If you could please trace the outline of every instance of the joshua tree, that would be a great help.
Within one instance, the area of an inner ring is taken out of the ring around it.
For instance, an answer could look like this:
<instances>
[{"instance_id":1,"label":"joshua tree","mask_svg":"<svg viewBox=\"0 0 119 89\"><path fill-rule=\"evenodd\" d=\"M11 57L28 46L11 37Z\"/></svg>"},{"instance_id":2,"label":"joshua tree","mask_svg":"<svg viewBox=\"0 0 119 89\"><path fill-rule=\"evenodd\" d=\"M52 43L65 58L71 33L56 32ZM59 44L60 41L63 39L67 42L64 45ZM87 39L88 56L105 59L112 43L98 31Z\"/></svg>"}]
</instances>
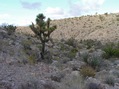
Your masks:
<instances>
[{"instance_id":1,"label":"joshua tree","mask_svg":"<svg viewBox=\"0 0 119 89\"><path fill-rule=\"evenodd\" d=\"M35 26L33 22L32 25L30 25L31 30L39 37L42 44L41 57L43 59L44 59L45 45L45 43L49 41L51 38L50 39L50 34L56 29L56 25L52 26L50 26L50 21L51 21L49 17L46 22L45 19L44 21L45 17L43 14L38 14L36 18L36 24Z\"/></svg>"}]
</instances>

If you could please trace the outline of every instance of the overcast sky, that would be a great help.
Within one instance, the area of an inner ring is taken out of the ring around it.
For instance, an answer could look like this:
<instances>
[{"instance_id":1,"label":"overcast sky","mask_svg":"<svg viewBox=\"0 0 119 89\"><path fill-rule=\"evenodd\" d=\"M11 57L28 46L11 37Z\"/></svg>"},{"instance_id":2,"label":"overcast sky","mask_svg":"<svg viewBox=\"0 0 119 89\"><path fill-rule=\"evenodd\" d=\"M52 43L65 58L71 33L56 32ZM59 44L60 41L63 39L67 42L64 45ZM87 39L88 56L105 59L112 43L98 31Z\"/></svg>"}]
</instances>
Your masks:
<instances>
[{"instance_id":1,"label":"overcast sky","mask_svg":"<svg viewBox=\"0 0 119 89\"><path fill-rule=\"evenodd\" d=\"M17 25L28 25L32 23L30 22L34 22L37 14L42 13L47 17L50 17L52 19L56 19L72 17L80 16L85 15L95 14L96 12L99 13L106 13L104 12L113 13L118 13L119 11L119 0L0 0L0 24L5 23Z\"/></svg>"}]
</instances>

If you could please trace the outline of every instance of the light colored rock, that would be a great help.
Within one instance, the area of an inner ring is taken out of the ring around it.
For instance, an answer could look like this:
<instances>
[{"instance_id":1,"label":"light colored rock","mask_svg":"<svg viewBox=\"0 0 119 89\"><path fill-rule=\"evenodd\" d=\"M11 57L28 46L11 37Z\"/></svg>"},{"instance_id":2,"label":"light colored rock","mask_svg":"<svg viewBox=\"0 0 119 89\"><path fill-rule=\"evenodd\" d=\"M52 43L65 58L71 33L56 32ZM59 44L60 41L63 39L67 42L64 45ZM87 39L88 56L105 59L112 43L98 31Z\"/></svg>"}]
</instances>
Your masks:
<instances>
[{"instance_id":1,"label":"light colored rock","mask_svg":"<svg viewBox=\"0 0 119 89\"><path fill-rule=\"evenodd\" d=\"M76 77L80 76L80 72L78 71L72 71L71 75L73 76L77 76Z\"/></svg>"}]
</instances>

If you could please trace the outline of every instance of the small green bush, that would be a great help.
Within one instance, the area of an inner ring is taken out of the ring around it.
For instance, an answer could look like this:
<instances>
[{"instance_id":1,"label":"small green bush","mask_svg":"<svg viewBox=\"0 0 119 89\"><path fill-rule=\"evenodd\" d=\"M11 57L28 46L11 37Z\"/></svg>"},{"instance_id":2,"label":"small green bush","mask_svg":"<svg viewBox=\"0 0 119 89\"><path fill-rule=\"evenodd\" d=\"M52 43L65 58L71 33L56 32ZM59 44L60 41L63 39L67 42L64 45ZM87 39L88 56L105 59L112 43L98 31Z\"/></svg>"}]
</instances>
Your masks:
<instances>
[{"instance_id":1,"label":"small green bush","mask_svg":"<svg viewBox=\"0 0 119 89\"><path fill-rule=\"evenodd\" d=\"M100 57L96 55L92 55L92 56L88 54L90 53L86 52L87 53L84 53L80 56L82 56L82 60L86 63L88 63L86 64L94 68L95 69L97 69L99 67L101 60L101 58Z\"/></svg>"},{"instance_id":2,"label":"small green bush","mask_svg":"<svg viewBox=\"0 0 119 89\"><path fill-rule=\"evenodd\" d=\"M94 44L93 45L94 41L90 39L87 40L84 40L84 43L87 47L87 49L90 49Z\"/></svg>"},{"instance_id":3,"label":"small green bush","mask_svg":"<svg viewBox=\"0 0 119 89\"><path fill-rule=\"evenodd\" d=\"M89 65L95 69L99 67L101 59L99 59L101 58L95 55L93 55L90 60L89 63Z\"/></svg>"},{"instance_id":4,"label":"small green bush","mask_svg":"<svg viewBox=\"0 0 119 89\"><path fill-rule=\"evenodd\" d=\"M110 85L113 86L114 86L115 81L114 78L115 77L109 76L105 79L105 83Z\"/></svg>"},{"instance_id":5,"label":"small green bush","mask_svg":"<svg viewBox=\"0 0 119 89\"><path fill-rule=\"evenodd\" d=\"M64 44L60 43L60 50L64 51L68 51L69 50L69 46L68 46Z\"/></svg>"},{"instance_id":6,"label":"small green bush","mask_svg":"<svg viewBox=\"0 0 119 89\"><path fill-rule=\"evenodd\" d=\"M76 46L77 41L72 37L70 38L67 40L66 40L65 44L69 44L68 45L76 48L77 44Z\"/></svg>"},{"instance_id":7,"label":"small green bush","mask_svg":"<svg viewBox=\"0 0 119 89\"><path fill-rule=\"evenodd\" d=\"M118 16L117 21L119 21L119 17Z\"/></svg>"},{"instance_id":8,"label":"small green bush","mask_svg":"<svg viewBox=\"0 0 119 89\"><path fill-rule=\"evenodd\" d=\"M92 47L96 48L100 48L102 45L100 41L89 39L85 40L83 40L79 43L81 43L88 49L92 48Z\"/></svg>"},{"instance_id":9,"label":"small green bush","mask_svg":"<svg viewBox=\"0 0 119 89\"><path fill-rule=\"evenodd\" d=\"M119 71L114 71L113 73L118 79L119 77Z\"/></svg>"},{"instance_id":10,"label":"small green bush","mask_svg":"<svg viewBox=\"0 0 119 89\"><path fill-rule=\"evenodd\" d=\"M73 48L69 53L69 57L72 58L73 58L77 55L75 54L79 51L75 48Z\"/></svg>"},{"instance_id":11,"label":"small green bush","mask_svg":"<svg viewBox=\"0 0 119 89\"><path fill-rule=\"evenodd\" d=\"M17 27L12 25L6 25L2 27L6 30L7 30L8 34L11 35L14 33Z\"/></svg>"},{"instance_id":12,"label":"small green bush","mask_svg":"<svg viewBox=\"0 0 119 89\"><path fill-rule=\"evenodd\" d=\"M114 57L115 55L115 57L119 57L119 49L115 49Z\"/></svg>"},{"instance_id":13,"label":"small green bush","mask_svg":"<svg viewBox=\"0 0 119 89\"><path fill-rule=\"evenodd\" d=\"M30 55L28 58L28 62L31 64L35 64L37 62L36 57L34 54Z\"/></svg>"},{"instance_id":14,"label":"small green bush","mask_svg":"<svg viewBox=\"0 0 119 89\"><path fill-rule=\"evenodd\" d=\"M22 40L21 44L24 46L24 49L29 49L32 43L32 40Z\"/></svg>"},{"instance_id":15,"label":"small green bush","mask_svg":"<svg viewBox=\"0 0 119 89\"><path fill-rule=\"evenodd\" d=\"M119 52L118 43L117 45L113 43L110 44L110 43L106 45L103 49L103 50L105 53L104 52L103 57L107 59L113 57L119 57Z\"/></svg>"},{"instance_id":16,"label":"small green bush","mask_svg":"<svg viewBox=\"0 0 119 89\"><path fill-rule=\"evenodd\" d=\"M105 17L101 15L99 15L99 19L102 21L106 20L105 19Z\"/></svg>"},{"instance_id":17,"label":"small green bush","mask_svg":"<svg viewBox=\"0 0 119 89\"><path fill-rule=\"evenodd\" d=\"M119 49L119 41L117 44L117 48Z\"/></svg>"},{"instance_id":18,"label":"small green bush","mask_svg":"<svg viewBox=\"0 0 119 89\"><path fill-rule=\"evenodd\" d=\"M90 77L94 77L96 73L96 72L92 67L88 66L83 66L80 72L84 77L88 77L86 76Z\"/></svg>"},{"instance_id":19,"label":"small green bush","mask_svg":"<svg viewBox=\"0 0 119 89\"><path fill-rule=\"evenodd\" d=\"M81 55L82 56L82 60L88 64L89 54L90 53L86 52Z\"/></svg>"},{"instance_id":20,"label":"small green bush","mask_svg":"<svg viewBox=\"0 0 119 89\"><path fill-rule=\"evenodd\" d=\"M106 13L104 13L105 16L109 16L108 15L107 11Z\"/></svg>"}]
</instances>

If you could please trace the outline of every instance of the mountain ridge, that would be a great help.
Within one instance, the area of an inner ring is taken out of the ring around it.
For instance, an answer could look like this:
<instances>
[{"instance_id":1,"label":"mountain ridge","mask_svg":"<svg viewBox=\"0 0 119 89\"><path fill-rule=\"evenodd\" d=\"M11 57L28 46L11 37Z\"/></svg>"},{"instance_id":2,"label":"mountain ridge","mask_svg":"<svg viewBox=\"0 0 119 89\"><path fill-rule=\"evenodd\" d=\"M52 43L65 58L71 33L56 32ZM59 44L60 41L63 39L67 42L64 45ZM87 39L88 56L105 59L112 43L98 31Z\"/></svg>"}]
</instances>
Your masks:
<instances>
[{"instance_id":1,"label":"mountain ridge","mask_svg":"<svg viewBox=\"0 0 119 89\"><path fill-rule=\"evenodd\" d=\"M97 40L103 42L115 42L119 41L119 13L110 13L112 14L104 13L106 14L97 15L99 14L94 15L90 15L78 17L62 19L58 20L54 20L50 23L57 25L57 29L53 32L51 37L54 39L60 40L63 39L68 39L72 37L73 38L79 41L81 40L85 40L90 39ZM18 27L17 32L22 32L26 34L34 34L30 29L29 27Z\"/></svg>"}]
</instances>

